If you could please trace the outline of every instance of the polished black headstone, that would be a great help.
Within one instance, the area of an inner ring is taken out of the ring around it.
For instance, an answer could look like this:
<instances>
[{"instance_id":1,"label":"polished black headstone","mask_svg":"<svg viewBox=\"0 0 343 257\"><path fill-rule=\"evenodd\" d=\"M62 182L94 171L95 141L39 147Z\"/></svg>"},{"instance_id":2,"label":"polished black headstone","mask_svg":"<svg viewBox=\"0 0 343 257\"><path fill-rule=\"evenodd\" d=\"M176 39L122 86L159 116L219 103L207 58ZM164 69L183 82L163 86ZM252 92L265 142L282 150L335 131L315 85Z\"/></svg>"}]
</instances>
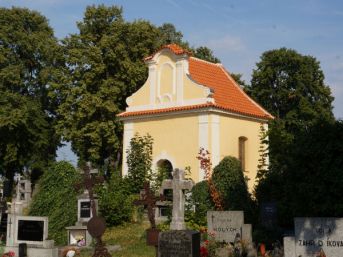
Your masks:
<instances>
[{"instance_id":1,"label":"polished black headstone","mask_svg":"<svg viewBox=\"0 0 343 257\"><path fill-rule=\"evenodd\" d=\"M260 215L260 221L263 226L267 228L272 228L276 226L277 224L277 206L275 202L264 202L261 204Z\"/></svg>"},{"instance_id":2,"label":"polished black headstone","mask_svg":"<svg viewBox=\"0 0 343 257\"><path fill-rule=\"evenodd\" d=\"M25 243L20 243L19 246L19 257L27 257L27 244Z\"/></svg>"},{"instance_id":3,"label":"polished black headstone","mask_svg":"<svg viewBox=\"0 0 343 257\"><path fill-rule=\"evenodd\" d=\"M200 257L200 233L196 231L188 230L172 230L170 231L162 232L159 234L158 251L158 257Z\"/></svg>"},{"instance_id":4,"label":"polished black headstone","mask_svg":"<svg viewBox=\"0 0 343 257\"><path fill-rule=\"evenodd\" d=\"M21 241L43 241L44 229L44 221L32 220L19 220L18 223L18 237L17 239Z\"/></svg>"}]
</instances>

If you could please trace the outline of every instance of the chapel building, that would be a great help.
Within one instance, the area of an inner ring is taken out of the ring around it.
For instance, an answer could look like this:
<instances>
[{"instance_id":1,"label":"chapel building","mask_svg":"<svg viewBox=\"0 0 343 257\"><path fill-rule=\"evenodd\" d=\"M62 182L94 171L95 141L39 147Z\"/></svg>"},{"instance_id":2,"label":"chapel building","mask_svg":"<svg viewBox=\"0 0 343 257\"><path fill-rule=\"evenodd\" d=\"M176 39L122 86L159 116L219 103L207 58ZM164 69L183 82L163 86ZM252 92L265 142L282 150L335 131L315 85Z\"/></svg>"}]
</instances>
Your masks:
<instances>
[{"instance_id":1,"label":"chapel building","mask_svg":"<svg viewBox=\"0 0 343 257\"><path fill-rule=\"evenodd\" d=\"M172 169L190 167L191 177L195 182L203 181L204 175L196 158L201 147L207 150L211 153L212 166L214 167L226 156L234 156L240 160L244 173L248 178L248 188L252 192L258 168L261 125L267 130L267 122L274 117L265 110L245 93L221 64L208 62L191 56L189 52L174 44L170 44L163 47L145 60L149 70L149 77L143 86L126 100L128 106L125 112L118 115L124 124L123 155L122 175L127 175L128 169L126 161L127 156L126 152L135 133L142 135L150 134L153 139L153 169L168 164Z\"/></svg>"}]
</instances>

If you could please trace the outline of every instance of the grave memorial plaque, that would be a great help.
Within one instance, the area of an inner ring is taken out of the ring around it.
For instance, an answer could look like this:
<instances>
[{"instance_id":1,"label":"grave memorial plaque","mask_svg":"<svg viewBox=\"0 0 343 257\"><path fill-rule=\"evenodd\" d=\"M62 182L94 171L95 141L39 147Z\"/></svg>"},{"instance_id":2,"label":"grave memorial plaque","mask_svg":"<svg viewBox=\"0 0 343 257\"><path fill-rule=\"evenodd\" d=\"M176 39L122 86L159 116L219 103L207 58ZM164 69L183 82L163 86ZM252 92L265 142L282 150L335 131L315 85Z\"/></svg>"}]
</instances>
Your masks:
<instances>
[{"instance_id":1,"label":"grave memorial plaque","mask_svg":"<svg viewBox=\"0 0 343 257\"><path fill-rule=\"evenodd\" d=\"M158 252L158 257L200 257L200 233L195 231L185 230L176 230L172 231L168 231L159 233Z\"/></svg>"},{"instance_id":2,"label":"grave memorial plaque","mask_svg":"<svg viewBox=\"0 0 343 257\"><path fill-rule=\"evenodd\" d=\"M21 241L43 241L44 229L44 221L34 220L18 220L18 237L17 239Z\"/></svg>"},{"instance_id":3,"label":"grave memorial plaque","mask_svg":"<svg viewBox=\"0 0 343 257\"><path fill-rule=\"evenodd\" d=\"M260 221L263 226L267 228L272 228L276 226L277 224L277 206L275 202L264 202L261 204L260 211Z\"/></svg>"},{"instance_id":4,"label":"grave memorial plaque","mask_svg":"<svg viewBox=\"0 0 343 257\"><path fill-rule=\"evenodd\" d=\"M91 217L91 202L89 201L81 201L80 204L80 217L83 218L87 218Z\"/></svg>"},{"instance_id":5,"label":"grave memorial plaque","mask_svg":"<svg viewBox=\"0 0 343 257\"><path fill-rule=\"evenodd\" d=\"M241 237L242 235L242 227L244 223L244 211L207 211L207 216L208 232L214 233L216 241L229 243L233 243L238 232Z\"/></svg>"},{"instance_id":6,"label":"grave memorial plaque","mask_svg":"<svg viewBox=\"0 0 343 257\"><path fill-rule=\"evenodd\" d=\"M296 256L300 256L305 257L319 256L319 252L323 251L327 257L343 257L343 218L319 218L294 218L295 232L295 250Z\"/></svg>"}]
</instances>

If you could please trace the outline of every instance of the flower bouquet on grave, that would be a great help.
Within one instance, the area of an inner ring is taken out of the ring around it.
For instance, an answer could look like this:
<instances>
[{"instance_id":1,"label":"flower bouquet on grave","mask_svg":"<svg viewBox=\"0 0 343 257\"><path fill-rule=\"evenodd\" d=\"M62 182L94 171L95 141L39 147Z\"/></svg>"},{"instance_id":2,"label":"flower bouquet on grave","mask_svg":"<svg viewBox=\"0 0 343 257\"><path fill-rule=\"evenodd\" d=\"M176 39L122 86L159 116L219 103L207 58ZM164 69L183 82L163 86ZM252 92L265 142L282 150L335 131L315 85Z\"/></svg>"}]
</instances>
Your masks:
<instances>
[{"instance_id":1,"label":"flower bouquet on grave","mask_svg":"<svg viewBox=\"0 0 343 257\"><path fill-rule=\"evenodd\" d=\"M15 256L15 252L14 251L10 251L5 253L1 256L4 257L14 257Z\"/></svg>"},{"instance_id":2,"label":"flower bouquet on grave","mask_svg":"<svg viewBox=\"0 0 343 257\"><path fill-rule=\"evenodd\" d=\"M81 247L86 245L86 241L85 241L84 237L81 236L81 237L76 238L77 244L77 246Z\"/></svg>"}]
</instances>

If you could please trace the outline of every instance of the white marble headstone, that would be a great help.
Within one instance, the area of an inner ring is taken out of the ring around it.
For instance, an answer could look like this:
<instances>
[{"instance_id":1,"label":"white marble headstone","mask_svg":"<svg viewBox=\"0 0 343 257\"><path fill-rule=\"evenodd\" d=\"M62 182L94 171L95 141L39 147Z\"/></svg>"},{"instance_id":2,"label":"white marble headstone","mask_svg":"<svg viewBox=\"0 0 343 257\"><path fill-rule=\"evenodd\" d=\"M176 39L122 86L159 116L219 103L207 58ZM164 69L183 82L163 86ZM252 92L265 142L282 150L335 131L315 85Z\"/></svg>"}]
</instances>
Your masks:
<instances>
[{"instance_id":1,"label":"white marble headstone","mask_svg":"<svg viewBox=\"0 0 343 257\"><path fill-rule=\"evenodd\" d=\"M329 257L343 257L343 218L308 218L294 218L295 234L295 252L296 256L309 257L316 256L320 251L324 251L325 255Z\"/></svg>"},{"instance_id":2,"label":"white marble headstone","mask_svg":"<svg viewBox=\"0 0 343 257\"><path fill-rule=\"evenodd\" d=\"M213 233L216 240L217 241L233 242L238 232L241 237L242 235L242 229L244 222L244 211L208 211L207 216L208 232Z\"/></svg>"}]
</instances>

